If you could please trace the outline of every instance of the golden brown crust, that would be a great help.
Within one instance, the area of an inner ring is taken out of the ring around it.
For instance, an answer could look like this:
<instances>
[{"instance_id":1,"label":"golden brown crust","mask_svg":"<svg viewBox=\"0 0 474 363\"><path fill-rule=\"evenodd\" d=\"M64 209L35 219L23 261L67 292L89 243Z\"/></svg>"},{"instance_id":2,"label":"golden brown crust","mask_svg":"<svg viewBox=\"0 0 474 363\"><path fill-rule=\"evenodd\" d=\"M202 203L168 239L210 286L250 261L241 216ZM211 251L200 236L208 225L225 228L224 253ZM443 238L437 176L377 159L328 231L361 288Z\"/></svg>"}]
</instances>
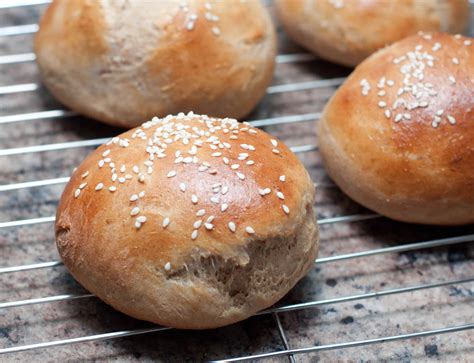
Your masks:
<instances>
[{"instance_id":1,"label":"golden brown crust","mask_svg":"<svg viewBox=\"0 0 474 363\"><path fill-rule=\"evenodd\" d=\"M241 118L250 112L264 95L273 75L276 46L276 37L269 15L257 0L245 2L231 0L224 3L201 0L188 0L186 6L179 0L150 2L145 6L139 2L110 2L102 0L55 0L42 19L35 43L38 64L45 84L59 100L76 111L117 126L134 127L156 115L162 116L172 113L194 111L222 117L226 116Z\"/></svg>"},{"instance_id":2,"label":"golden brown crust","mask_svg":"<svg viewBox=\"0 0 474 363\"><path fill-rule=\"evenodd\" d=\"M333 97L326 107L320 124L319 137L321 151L330 175L346 193L360 203L389 217L404 221L431 224L464 224L474 222L474 127L474 47L472 38L437 33L419 35L408 38L374 54L360 65Z\"/></svg>"},{"instance_id":3,"label":"golden brown crust","mask_svg":"<svg viewBox=\"0 0 474 363\"><path fill-rule=\"evenodd\" d=\"M64 262L74 276L88 289L119 310L135 317L178 328L209 328L225 325L245 318L277 301L312 267L317 251L317 228L313 213L314 187L305 169L293 153L282 143L272 139L262 131L233 120L223 121L223 129L218 129L222 121L195 115L181 115L152 122L123 134L111 144L102 146L88 157L73 175L62 196L57 214L56 231L58 248ZM151 161L146 146L154 155Z\"/></svg>"},{"instance_id":4,"label":"golden brown crust","mask_svg":"<svg viewBox=\"0 0 474 363\"><path fill-rule=\"evenodd\" d=\"M468 24L469 16L469 5L468 0L391 0L385 1L371 0L276 0L278 14L286 30L295 41L306 47L316 54L328 60L348 66L355 66L378 49L411 35L415 34L419 31L442 31L452 33L462 32Z\"/></svg>"}]
</instances>

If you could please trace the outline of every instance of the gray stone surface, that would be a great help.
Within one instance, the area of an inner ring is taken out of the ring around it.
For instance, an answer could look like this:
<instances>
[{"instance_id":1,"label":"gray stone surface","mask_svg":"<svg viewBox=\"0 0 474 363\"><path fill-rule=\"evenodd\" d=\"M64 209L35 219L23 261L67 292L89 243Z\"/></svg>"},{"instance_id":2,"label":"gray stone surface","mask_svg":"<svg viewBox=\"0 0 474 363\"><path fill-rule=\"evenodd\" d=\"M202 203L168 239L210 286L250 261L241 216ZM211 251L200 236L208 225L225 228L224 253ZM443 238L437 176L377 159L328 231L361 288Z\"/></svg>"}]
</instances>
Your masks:
<instances>
[{"instance_id":1,"label":"gray stone surface","mask_svg":"<svg viewBox=\"0 0 474 363\"><path fill-rule=\"evenodd\" d=\"M291 349L386 336L457 325L474 322L474 284L470 283L372 299L330 305L279 314ZM242 356L284 349L274 318L268 315L256 317L229 327L206 332L168 331L127 338L66 346L0 356L1 362L93 361L195 361ZM465 244L398 254L390 254L316 265L313 271L277 305L311 301L474 276L474 243ZM20 307L0 310L0 348L151 326L121 314L94 298ZM294 356L297 362L380 360L409 361L474 361L474 330L458 333L348 349L343 349ZM412 242L474 233L473 227L453 228L425 227L379 219L371 221L326 225L321 228L321 257L392 246ZM0 149L37 145L112 136L121 131L81 117L48 120L35 120L0 125ZM0 157L0 185L66 176L93 149L79 148L69 150ZM52 223L12 228L0 228L0 267L21 265L59 259L53 241ZM70 276L64 267L44 269L0 275L0 302L12 301L63 294L80 294L86 292ZM0 222L54 215L63 185L0 192ZM335 88L329 87L320 89L267 96L249 119L320 112ZM315 181L320 184L317 195L317 212L320 219L330 217L369 212L346 198L326 177L317 151L299 154ZM277 65L274 84L280 84L343 76L350 70L321 61ZM0 96L0 116L63 108L42 88L41 91ZM266 129L290 145L315 144L314 122L296 124L275 126ZM35 63L0 65L0 86L39 81ZM44 5L0 11L0 27L37 22ZM32 35L0 38L0 55L31 52ZM303 51L286 39L280 30L280 53L294 53ZM287 356L281 356L268 361L288 361Z\"/></svg>"}]
</instances>

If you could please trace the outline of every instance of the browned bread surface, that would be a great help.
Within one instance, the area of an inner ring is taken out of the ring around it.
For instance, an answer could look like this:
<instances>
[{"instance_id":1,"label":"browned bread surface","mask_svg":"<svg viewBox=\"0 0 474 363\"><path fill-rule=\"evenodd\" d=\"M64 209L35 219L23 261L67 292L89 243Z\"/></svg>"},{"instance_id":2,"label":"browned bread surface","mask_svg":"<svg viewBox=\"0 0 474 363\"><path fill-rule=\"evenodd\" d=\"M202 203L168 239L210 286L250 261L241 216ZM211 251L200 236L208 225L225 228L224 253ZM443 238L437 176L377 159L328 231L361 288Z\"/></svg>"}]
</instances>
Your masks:
<instances>
[{"instance_id":1,"label":"browned bread surface","mask_svg":"<svg viewBox=\"0 0 474 363\"><path fill-rule=\"evenodd\" d=\"M329 174L346 193L360 203L386 216L403 221L430 224L452 225L474 223L474 47L472 38L436 33L412 36L376 53L359 65L326 106L319 128L319 146Z\"/></svg>"},{"instance_id":2,"label":"browned bread surface","mask_svg":"<svg viewBox=\"0 0 474 363\"><path fill-rule=\"evenodd\" d=\"M313 267L318 248L318 230L313 209L315 189L308 174L299 160L284 144L258 129L231 119L215 119L189 113L148 122L115 138L92 153L74 173L62 196L58 210L56 226L57 244L62 259L75 278L89 290L117 309L134 317L173 327L196 329L219 327L244 319L276 302L285 294Z\"/></svg>"},{"instance_id":3,"label":"browned bread surface","mask_svg":"<svg viewBox=\"0 0 474 363\"><path fill-rule=\"evenodd\" d=\"M68 0L55 0L46 11L35 40L35 53L44 84L65 105L87 116L118 126L130 128L137 126L156 115L163 116L192 110L214 116L241 118L248 114L263 96L273 74L276 45L275 32L268 13L258 0L214 2L199 0L142 1Z\"/></svg>"}]
</instances>

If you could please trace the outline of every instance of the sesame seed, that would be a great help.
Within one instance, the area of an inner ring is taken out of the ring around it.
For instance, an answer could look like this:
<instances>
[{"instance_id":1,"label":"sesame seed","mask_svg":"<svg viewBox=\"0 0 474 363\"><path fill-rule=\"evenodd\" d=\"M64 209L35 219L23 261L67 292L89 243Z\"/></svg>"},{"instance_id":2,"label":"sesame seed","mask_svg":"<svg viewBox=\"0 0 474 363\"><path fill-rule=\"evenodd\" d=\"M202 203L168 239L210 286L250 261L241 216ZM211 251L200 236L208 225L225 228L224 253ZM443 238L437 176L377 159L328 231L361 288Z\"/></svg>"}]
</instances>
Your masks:
<instances>
[{"instance_id":1,"label":"sesame seed","mask_svg":"<svg viewBox=\"0 0 474 363\"><path fill-rule=\"evenodd\" d=\"M204 209L200 209L196 214L196 216L200 217L205 215L205 211Z\"/></svg>"},{"instance_id":2,"label":"sesame seed","mask_svg":"<svg viewBox=\"0 0 474 363\"><path fill-rule=\"evenodd\" d=\"M470 40L464 40L463 44L466 46L468 46L472 44L472 41Z\"/></svg>"},{"instance_id":3,"label":"sesame seed","mask_svg":"<svg viewBox=\"0 0 474 363\"><path fill-rule=\"evenodd\" d=\"M164 228L168 227L168 226L170 223L170 218L166 217L163 219L162 226Z\"/></svg>"},{"instance_id":4,"label":"sesame seed","mask_svg":"<svg viewBox=\"0 0 474 363\"><path fill-rule=\"evenodd\" d=\"M199 220L195 221L193 225L194 229L198 229L200 228L202 224L202 220Z\"/></svg>"},{"instance_id":5,"label":"sesame seed","mask_svg":"<svg viewBox=\"0 0 474 363\"><path fill-rule=\"evenodd\" d=\"M277 140L273 139L271 139L271 142L274 148L275 146L275 149L278 145L278 144Z\"/></svg>"},{"instance_id":6,"label":"sesame seed","mask_svg":"<svg viewBox=\"0 0 474 363\"><path fill-rule=\"evenodd\" d=\"M110 192L114 192L118 189L114 186L112 186L108 188Z\"/></svg>"},{"instance_id":7,"label":"sesame seed","mask_svg":"<svg viewBox=\"0 0 474 363\"><path fill-rule=\"evenodd\" d=\"M212 230L214 227L214 225L210 223L204 223L204 227L208 230Z\"/></svg>"},{"instance_id":8,"label":"sesame seed","mask_svg":"<svg viewBox=\"0 0 474 363\"><path fill-rule=\"evenodd\" d=\"M452 58L452 63L458 65L460 64L459 59L455 57Z\"/></svg>"},{"instance_id":9,"label":"sesame seed","mask_svg":"<svg viewBox=\"0 0 474 363\"><path fill-rule=\"evenodd\" d=\"M259 189L259 193L261 196L265 196L266 194L265 190L263 189Z\"/></svg>"},{"instance_id":10,"label":"sesame seed","mask_svg":"<svg viewBox=\"0 0 474 363\"><path fill-rule=\"evenodd\" d=\"M449 81L453 84L456 84L456 82L455 78L451 75L448 77Z\"/></svg>"},{"instance_id":11,"label":"sesame seed","mask_svg":"<svg viewBox=\"0 0 474 363\"><path fill-rule=\"evenodd\" d=\"M103 189L104 185L103 183L98 183L95 188L96 191L99 191Z\"/></svg>"},{"instance_id":12,"label":"sesame seed","mask_svg":"<svg viewBox=\"0 0 474 363\"><path fill-rule=\"evenodd\" d=\"M76 189L74 194L75 198L78 198L81 192L81 190L80 189Z\"/></svg>"},{"instance_id":13,"label":"sesame seed","mask_svg":"<svg viewBox=\"0 0 474 363\"><path fill-rule=\"evenodd\" d=\"M87 183L82 183L81 185L80 183L79 189L81 189L81 190L85 188L87 185Z\"/></svg>"},{"instance_id":14,"label":"sesame seed","mask_svg":"<svg viewBox=\"0 0 474 363\"><path fill-rule=\"evenodd\" d=\"M280 154L280 151L277 149L272 149L272 152L275 154Z\"/></svg>"},{"instance_id":15,"label":"sesame seed","mask_svg":"<svg viewBox=\"0 0 474 363\"><path fill-rule=\"evenodd\" d=\"M191 200L193 204L199 203L198 202L198 198L197 196L193 194L191 197Z\"/></svg>"},{"instance_id":16,"label":"sesame seed","mask_svg":"<svg viewBox=\"0 0 474 363\"><path fill-rule=\"evenodd\" d=\"M228 208L228 204L224 203L221 205L221 212L223 212L227 210Z\"/></svg>"},{"instance_id":17,"label":"sesame seed","mask_svg":"<svg viewBox=\"0 0 474 363\"><path fill-rule=\"evenodd\" d=\"M241 166L238 164L232 164L231 167L231 169L235 170L239 168Z\"/></svg>"},{"instance_id":18,"label":"sesame seed","mask_svg":"<svg viewBox=\"0 0 474 363\"><path fill-rule=\"evenodd\" d=\"M139 198L143 198L145 196L145 192L143 191L142 190L139 194Z\"/></svg>"},{"instance_id":19,"label":"sesame seed","mask_svg":"<svg viewBox=\"0 0 474 363\"><path fill-rule=\"evenodd\" d=\"M99 168L102 168L104 166L105 162L104 160L100 160L98 164Z\"/></svg>"},{"instance_id":20,"label":"sesame seed","mask_svg":"<svg viewBox=\"0 0 474 363\"><path fill-rule=\"evenodd\" d=\"M387 108L384 112L384 114L386 118L390 118L391 116L391 111L388 109Z\"/></svg>"},{"instance_id":21,"label":"sesame seed","mask_svg":"<svg viewBox=\"0 0 474 363\"><path fill-rule=\"evenodd\" d=\"M453 125L456 124L456 120L453 116L449 115L447 115L448 122Z\"/></svg>"},{"instance_id":22,"label":"sesame seed","mask_svg":"<svg viewBox=\"0 0 474 363\"><path fill-rule=\"evenodd\" d=\"M281 182L285 182L286 180L286 176L285 175L281 175L279 178L279 179Z\"/></svg>"},{"instance_id":23,"label":"sesame seed","mask_svg":"<svg viewBox=\"0 0 474 363\"><path fill-rule=\"evenodd\" d=\"M279 191L276 193L276 194L278 198L284 200L285 198L283 193Z\"/></svg>"},{"instance_id":24,"label":"sesame seed","mask_svg":"<svg viewBox=\"0 0 474 363\"><path fill-rule=\"evenodd\" d=\"M118 180L120 184L121 182L121 184L125 183L126 179L124 177L120 177Z\"/></svg>"},{"instance_id":25,"label":"sesame seed","mask_svg":"<svg viewBox=\"0 0 474 363\"><path fill-rule=\"evenodd\" d=\"M130 201L133 202L138 200L139 198L140 197L136 194L134 194L130 197Z\"/></svg>"},{"instance_id":26,"label":"sesame seed","mask_svg":"<svg viewBox=\"0 0 474 363\"><path fill-rule=\"evenodd\" d=\"M131 216L135 216L139 214L140 213L140 209L138 207L134 207L131 211L130 214Z\"/></svg>"},{"instance_id":27,"label":"sesame seed","mask_svg":"<svg viewBox=\"0 0 474 363\"><path fill-rule=\"evenodd\" d=\"M186 184L184 183L180 183L179 187L182 192L185 192L186 190Z\"/></svg>"},{"instance_id":28,"label":"sesame seed","mask_svg":"<svg viewBox=\"0 0 474 363\"><path fill-rule=\"evenodd\" d=\"M111 150L109 149L105 151L104 151L102 155L104 158L110 154Z\"/></svg>"},{"instance_id":29,"label":"sesame seed","mask_svg":"<svg viewBox=\"0 0 474 363\"><path fill-rule=\"evenodd\" d=\"M164 267L165 271L170 271L171 269L171 263L169 262L167 262Z\"/></svg>"},{"instance_id":30,"label":"sesame seed","mask_svg":"<svg viewBox=\"0 0 474 363\"><path fill-rule=\"evenodd\" d=\"M89 174L89 171L86 171L83 175L82 173L82 178L86 178Z\"/></svg>"},{"instance_id":31,"label":"sesame seed","mask_svg":"<svg viewBox=\"0 0 474 363\"><path fill-rule=\"evenodd\" d=\"M141 228L141 223L137 221L135 221L135 227L137 230Z\"/></svg>"},{"instance_id":32,"label":"sesame seed","mask_svg":"<svg viewBox=\"0 0 474 363\"><path fill-rule=\"evenodd\" d=\"M136 218L136 222L137 221L143 224L144 223L147 221L147 217L145 216L140 216Z\"/></svg>"},{"instance_id":33,"label":"sesame seed","mask_svg":"<svg viewBox=\"0 0 474 363\"><path fill-rule=\"evenodd\" d=\"M444 112L444 110L442 109L440 109L436 111L436 115L439 116L441 116Z\"/></svg>"},{"instance_id":34,"label":"sesame seed","mask_svg":"<svg viewBox=\"0 0 474 363\"><path fill-rule=\"evenodd\" d=\"M248 165L253 165L255 162L253 160L249 160L245 163Z\"/></svg>"},{"instance_id":35,"label":"sesame seed","mask_svg":"<svg viewBox=\"0 0 474 363\"><path fill-rule=\"evenodd\" d=\"M400 122L402 120L403 116L402 114L398 114L395 116L395 120L393 121L397 122Z\"/></svg>"},{"instance_id":36,"label":"sesame seed","mask_svg":"<svg viewBox=\"0 0 474 363\"><path fill-rule=\"evenodd\" d=\"M236 230L236 224L233 222L229 222L228 225L228 227L231 232L235 232Z\"/></svg>"},{"instance_id":37,"label":"sesame seed","mask_svg":"<svg viewBox=\"0 0 474 363\"><path fill-rule=\"evenodd\" d=\"M228 190L229 192L229 187L227 186L223 186L221 190L221 192L223 195L227 194Z\"/></svg>"},{"instance_id":38,"label":"sesame seed","mask_svg":"<svg viewBox=\"0 0 474 363\"><path fill-rule=\"evenodd\" d=\"M287 214L291 213L290 212L289 207L287 205L283 204L282 207L283 211Z\"/></svg>"},{"instance_id":39,"label":"sesame seed","mask_svg":"<svg viewBox=\"0 0 474 363\"><path fill-rule=\"evenodd\" d=\"M379 100L378 105L380 108L385 108L387 105L385 101L380 101Z\"/></svg>"},{"instance_id":40,"label":"sesame seed","mask_svg":"<svg viewBox=\"0 0 474 363\"><path fill-rule=\"evenodd\" d=\"M219 28L214 26L213 28L212 26L212 31L214 35L219 36L220 34L220 30Z\"/></svg>"},{"instance_id":41,"label":"sesame seed","mask_svg":"<svg viewBox=\"0 0 474 363\"><path fill-rule=\"evenodd\" d=\"M255 232L253 228L249 226L248 225L245 229L245 231L249 234L254 234Z\"/></svg>"},{"instance_id":42,"label":"sesame seed","mask_svg":"<svg viewBox=\"0 0 474 363\"><path fill-rule=\"evenodd\" d=\"M236 172L237 175L240 180L245 180L245 175L239 172Z\"/></svg>"},{"instance_id":43,"label":"sesame seed","mask_svg":"<svg viewBox=\"0 0 474 363\"><path fill-rule=\"evenodd\" d=\"M176 176L177 175L176 171L173 170L171 171L167 174L168 179L169 178L171 178Z\"/></svg>"}]
</instances>

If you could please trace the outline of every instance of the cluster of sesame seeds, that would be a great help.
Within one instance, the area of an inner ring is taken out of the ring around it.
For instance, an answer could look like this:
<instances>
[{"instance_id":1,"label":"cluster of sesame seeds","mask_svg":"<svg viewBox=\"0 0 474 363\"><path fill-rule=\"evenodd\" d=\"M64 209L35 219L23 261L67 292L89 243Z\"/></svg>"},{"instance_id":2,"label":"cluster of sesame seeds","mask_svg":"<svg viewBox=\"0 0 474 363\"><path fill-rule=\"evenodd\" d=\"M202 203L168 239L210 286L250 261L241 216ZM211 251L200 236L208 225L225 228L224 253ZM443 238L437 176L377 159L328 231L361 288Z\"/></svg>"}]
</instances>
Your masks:
<instances>
[{"instance_id":1,"label":"cluster of sesame seeds","mask_svg":"<svg viewBox=\"0 0 474 363\"><path fill-rule=\"evenodd\" d=\"M218 16L212 12L213 7L211 2L205 2L204 7L205 12L204 17L205 20L211 23L212 27L211 26L211 31L215 36L219 36L221 32L218 26L219 16ZM191 12L189 5L186 0L180 3L179 8L182 11L187 14L186 20L185 27L188 31L192 31L195 27L196 22L197 22L199 17L197 13Z\"/></svg>"},{"instance_id":2,"label":"cluster of sesame seeds","mask_svg":"<svg viewBox=\"0 0 474 363\"><path fill-rule=\"evenodd\" d=\"M442 52L443 48L442 44L438 42L433 42L432 35L421 33L420 36L431 44L419 44L415 46L413 50L409 51L404 54L393 59L392 63L397 66L399 71L402 75L402 80L400 85L394 81L385 77L381 77L373 88L366 79L362 79L359 83L362 96L368 96L372 91L375 95L377 107L381 109L385 118L392 120L396 123L404 121L410 121L414 117L412 110L427 108L435 104L439 91L434 85L425 80L431 69L436 70L438 60L437 53ZM443 109L435 109L432 115L431 126L437 129L443 120L452 125L456 125L456 118ZM456 78L451 74L447 74L447 85L456 86ZM452 56L451 59L452 64L457 65L461 65L460 58ZM470 46L472 43L468 38L459 45L464 46ZM388 94L396 94L396 98L394 102L388 101ZM455 36L456 39L462 39L462 36Z\"/></svg>"},{"instance_id":3,"label":"cluster of sesame seeds","mask_svg":"<svg viewBox=\"0 0 474 363\"><path fill-rule=\"evenodd\" d=\"M133 131L130 139L115 137L105 145L114 147L106 148L97 164L97 171L105 178L89 189L93 193L119 193L122 187L138 186L138 191L127 196L129 203L129 215L132 225L139 231L148 220L145 206L142 200L145 196L145 191L140 189L150 181L152 176L157 172L175 186L178 194L189 200L190 210L195 209L191 214L189 238L195 241L203 231L210 233L216 228L216 223L226 219L226 229L231 233L235 233L241 228L248 236L256 233L253 226L243 223L239 226L237 216L231 215L237 211L232 208L232 199L228 194L234 184L245 182L247 177L243 164L252 167L256 162L251 158L257 151L257 147L250 142L251 138L247 137L245 143L240 142L239 137L244 134L255 137L261 132L246 123L240 123L233 119L218 119L196 115L191 112L186 115L182 112L176 116L168 116L162 119L154 118ZM287 180L286 175L279 175L277 180L271 181L272 186L259 186L257 191L261 198L273 198L279 204L284 215L290 215L290 208L285 204L284 186ZM216 177L216 182L208 185L208 191L200 190L199 195L184 179L178 180L190 166L200 173L207 173ZM118 163L114 157L117 147L124 148L137 143L144 146L144 159L132 166ZM266 152L276 158L282 157L278 140L270 139L262 151L260 146L258 152ZM75 198L79 198L88 185L87 180L91 173L87 171L81 175L80 183L74 193ZM222 169L222 165L234 175L236 180L220 179L218 170ZM170 216L161 216L158 222L163 230L173 225ZM160 166L160 160L172 158L170 170L163 170ZM207 201L218 208L211 208L199 205ZM217 170L215 165L221 165ZM177 183L170 181L178 179Z\"/></svg>"}]
</instances>

